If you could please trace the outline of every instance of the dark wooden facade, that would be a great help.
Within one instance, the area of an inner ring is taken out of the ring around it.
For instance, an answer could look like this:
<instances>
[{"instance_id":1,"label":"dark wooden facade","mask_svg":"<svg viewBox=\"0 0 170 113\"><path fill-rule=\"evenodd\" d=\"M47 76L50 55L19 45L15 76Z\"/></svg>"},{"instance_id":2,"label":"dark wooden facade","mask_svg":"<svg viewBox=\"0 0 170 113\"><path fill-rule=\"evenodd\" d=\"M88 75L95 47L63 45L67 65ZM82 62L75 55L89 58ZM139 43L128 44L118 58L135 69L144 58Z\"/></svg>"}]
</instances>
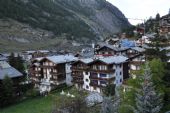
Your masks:
<instances>
[{"instance_id":1,"label":"dark wooden facade","mask_svg":"<svg viewBox=\"0 0 170 113\"><path fill-rule=\"evenodd\" d=\"M66 79L65 64L66 63L56 64L53 62L45 58L44 59L40 61L35 61L37 60L32 61L32 66L31 64L30 71L29 70L30 77L31 79L34 84L39 86L42 82L43 80L48 79L50 80L51 85L55 86L56 85L60 84L61 83Z\"/></svg>"}]
</instances>

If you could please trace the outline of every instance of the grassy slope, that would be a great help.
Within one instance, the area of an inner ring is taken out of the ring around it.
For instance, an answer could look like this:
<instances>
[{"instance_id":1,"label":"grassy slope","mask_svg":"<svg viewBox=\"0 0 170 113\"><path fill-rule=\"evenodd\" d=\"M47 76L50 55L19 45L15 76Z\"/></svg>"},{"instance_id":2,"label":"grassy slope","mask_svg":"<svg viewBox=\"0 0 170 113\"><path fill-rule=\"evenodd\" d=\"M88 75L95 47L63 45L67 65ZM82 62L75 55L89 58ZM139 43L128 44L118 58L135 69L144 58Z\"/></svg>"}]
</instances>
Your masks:
<instances>
[{"instance_id":1,"label":"grassy slope","mask_svg":"<svg viewBox=\"0 0 170 113\"><path fill-rule=\"evenodd\" d=\"M2 113L50 113L52 106L52 98L51 96L47 96L49 97L39 98L31 99L23 102L16 105L14 105L5 109L1 110L0 111Z\"/></svg>"},{"instance_id":2,"label":"grassy slope","mask_svg":"<svg viewBox=\"0 0 170 113\"><path fill-rule=\"evenodd\" d=\"M63 100L61 96L60 95L60 91L54 91L53 93L46 97L39 97L32 99L27 100L15 105L8 107L4 109L0 110L0 113L51 113L52 107L53 109L54 104L54 100L56 100L55 102L58 102L55 104L60 105ZM74 88L70 89L67 89L63 91L67 92L69 91L70 93L75 95L76 96L81 96L77 93L79 92ZM71 98L64 98L68 100ZM85 95L87 94L85 93L84 93Z\"/></svg>"}]
</instances>

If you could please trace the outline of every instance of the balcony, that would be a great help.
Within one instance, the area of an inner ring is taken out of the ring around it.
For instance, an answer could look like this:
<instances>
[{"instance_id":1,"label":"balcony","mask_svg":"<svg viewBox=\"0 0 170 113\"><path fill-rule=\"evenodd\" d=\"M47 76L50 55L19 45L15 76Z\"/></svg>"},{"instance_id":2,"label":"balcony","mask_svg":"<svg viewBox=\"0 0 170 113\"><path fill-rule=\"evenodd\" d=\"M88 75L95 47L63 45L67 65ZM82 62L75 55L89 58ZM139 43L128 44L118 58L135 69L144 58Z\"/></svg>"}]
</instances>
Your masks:
<instances>
[{"instance_id":1,"label":"balcony","mask_svg":"<svg viewBox=\"0 0 170 113\"><path fill-rule=\"evenodd\" d=\"M90 68L89 71L91 72L104 73L115 73L115 69L110 69L112 68L105 70L103 70Z\"/></svg>"},{"instance_id":2,"label":"balcony","mask_svg":"<svg viewBox=\"0 0 170 113\"><path fill-rule=\"evenodd\" d=\"M79 71L88 70L90 68L86 66L84 67L71 67L71 70L75 71Z\"/></svg>"},{"instance_id":3,"label":"balcony","mask_svg":"<svg viewBox=\"0 0 170 113\"><path fill-rule=\"evenodd\" d=\"M65 75L65 72L61 73L62 72L58 73L60 72L50 72L50 74L56 76L61 75Z\"/></svg>"},{"instance_id":4,"label":"balcony","mask_svg":"<svg viewBox=\"0 0 170 113\"><path fill-rule=\"evenodd\" d=\"M101 77L90 75L90 79L93 80L103 80L110 81L115 79L115 77Z\"/></svg>"},{"instance_id":5,"label":"balcony","mask_svg":"<svg viewBox=\"0 0 170 113\"><path fill-rule=\"evenodd\" d=\"M83 80L83 75L72 74L71 76L74 78L82 78Z\"/></svg>"},{"instance_id":6,"label":"balcony","mask_svg":"<svg viewBox=\"0 0 170 113\"><path fill-rule=\"evenodd\" d=\"M41 65L40 68L53 68L51 69L55 68L55 66L45 65Z\"/></svg>"},{"instance_id":7,"label":"balcony","mask_svg":"<svg viewBox=\"0 0 170 113\"><path fill-rule=\"evenodd\" d=\"M50 78L50 81L62 81L66 79L65 77L60 77L56 78Z\"/></svg>"}]
</instances>

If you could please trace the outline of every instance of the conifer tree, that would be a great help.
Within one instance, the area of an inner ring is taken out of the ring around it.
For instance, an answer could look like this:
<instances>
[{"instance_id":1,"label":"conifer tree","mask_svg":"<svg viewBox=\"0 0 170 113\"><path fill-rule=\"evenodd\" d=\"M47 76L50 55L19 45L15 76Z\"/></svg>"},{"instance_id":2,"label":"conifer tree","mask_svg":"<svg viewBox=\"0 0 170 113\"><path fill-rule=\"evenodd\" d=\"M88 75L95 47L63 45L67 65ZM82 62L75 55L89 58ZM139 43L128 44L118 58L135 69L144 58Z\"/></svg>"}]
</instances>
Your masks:
<instances>
[{"instance_id":1,"label":"conifer tree","mask_svg":"<svg viewBox=\"0 0 170 113\"><path fill-rule=\"evenodd\" d=\"M3 80L2 82L1 91L0 108L1 107L3 107L8 105L12 103L13 101L13 90L14 92L13 87L13 83L12 79L7 76L9 75L6 75Z\"/></svg>"},{"instance_id":2,"label":"conifer tree","mask_svg":"<svg viewBox=\"0 0 170 113\"><path fill-rule=\"evenodd\" d=\"M145 67L143 76L141 76L141 81L142 81L140 85L141 85L139 90L136 93L136 109L138 112L139 113L159 113L163 105L162 102L161 94L157 93L155 90L155 88L153 84L152 79L151 69L149 68L149 64L147 63Z\"/></svg>"},{"instance_id":3,"label":"conifer tree","mask_svg":"<svg viewBox=\"0 0 170 113\"><path fill-rule=\"evenodd\" d=\"M9 59L9 64L13 67L17 66L16 65L14 54L15 53L11 53L11 56L10 54L8 61Z\"/></svg>"},{"instance_id":4,"label":"conifer tree","mask_svg":"<svg viewBox=\"0 0 170 113\"><path fill-rule=\"evenodd\" d=\"M17 65L16 63L16 69L21 72L24 73L25 67L24 69L24 64L22 63L24 63L22 58L18 53L17 59L16 57L16 61Z\"/></svg>"},{"instance_id":5,"label":"conifer tree","mask_svg":"<svg viewBox=\"0 0 170 113\"><path fill-rule=\"evenodd\" d=\"M117 87L116 86L114 93L115 91L115 95L114 95L112 100L111 96L107 97L104 97L103 104L102 102L101 109L101 113L118 113L119 108L121 100L120 97Z\"/></svg>"}]
</instances>

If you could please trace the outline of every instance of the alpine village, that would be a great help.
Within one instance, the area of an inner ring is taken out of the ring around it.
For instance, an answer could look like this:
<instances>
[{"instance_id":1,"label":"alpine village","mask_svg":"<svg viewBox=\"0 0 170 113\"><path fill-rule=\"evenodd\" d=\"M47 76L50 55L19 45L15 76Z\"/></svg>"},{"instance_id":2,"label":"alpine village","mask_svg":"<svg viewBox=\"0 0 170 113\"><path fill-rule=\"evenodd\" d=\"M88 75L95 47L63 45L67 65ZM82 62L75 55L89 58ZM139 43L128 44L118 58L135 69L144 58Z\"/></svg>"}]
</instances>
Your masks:
<instances>
[{"instance_id":1,"label":"alpine village","mask_svg":"<svg viewBox=\"0 0 170 113\"><path fill-rule=\"evenodd\" d=\"M136 25L132 25L120 10L110 3L105 0L0 0L0 113L170 113L170 10L166 15L162 16L158 13L155 17L151 17Z\"/></svg>"}]
</instances>

